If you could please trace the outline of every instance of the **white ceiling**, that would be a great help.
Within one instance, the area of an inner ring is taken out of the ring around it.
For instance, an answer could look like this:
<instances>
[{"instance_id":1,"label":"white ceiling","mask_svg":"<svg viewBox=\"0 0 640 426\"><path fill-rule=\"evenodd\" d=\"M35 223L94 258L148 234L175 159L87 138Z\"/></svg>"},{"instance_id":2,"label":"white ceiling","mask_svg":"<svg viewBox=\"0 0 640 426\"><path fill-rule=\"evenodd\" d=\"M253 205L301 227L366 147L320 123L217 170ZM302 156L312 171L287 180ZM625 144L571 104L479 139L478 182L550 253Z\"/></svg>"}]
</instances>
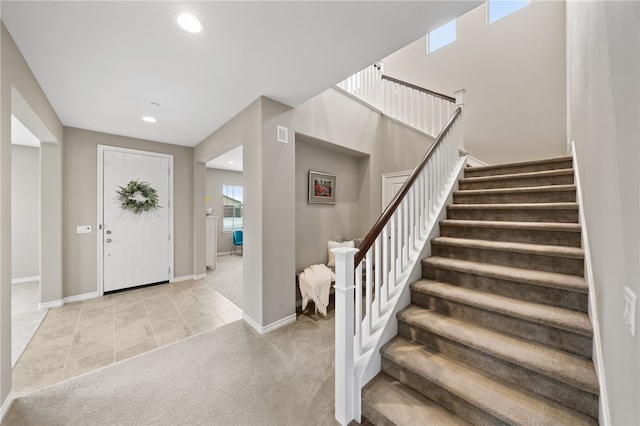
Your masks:
<instances>
[{"instance_id":1,"label":"white ceiling","mask_svg":"<svg viewBox=\"0 0 640 426\"><path fill-rule=\"evenodd\" d=\"M1 1L1 17L64 125L193 147L260 96L264 95L291 106L296 106L359 70L417 39L437 27L483 2L473 1L367 1L339 2L317 1L258 2L98 1ZM189 10L203 21L206 30L200 34L186 33L175 24L176 14ZM157 116L157 123L147 124L140 119L145 113Z\"/></svg>"},{"instance_id":2,"label":"white ceiling","mask_svg":"<svg viewBox=\"0 0 640 426\"><path fill-rule=\"evenodd\" d=\"M11 115L11 140L12 144L25 146L36 147L40 147L40 140L33 135L14 115Z\"/></svg>"},{"instance_id":3,"label":"white ceiling","mask_svg":"<svg viewBox=\"0 0 640 426\"><path fill-rule=\"evenodd\" d=\"M243 172L243 146L238 147L233 149L218 157L207 162L206 165L207 168L211 168L234 171Z\"/></svg>"}]
</instances>

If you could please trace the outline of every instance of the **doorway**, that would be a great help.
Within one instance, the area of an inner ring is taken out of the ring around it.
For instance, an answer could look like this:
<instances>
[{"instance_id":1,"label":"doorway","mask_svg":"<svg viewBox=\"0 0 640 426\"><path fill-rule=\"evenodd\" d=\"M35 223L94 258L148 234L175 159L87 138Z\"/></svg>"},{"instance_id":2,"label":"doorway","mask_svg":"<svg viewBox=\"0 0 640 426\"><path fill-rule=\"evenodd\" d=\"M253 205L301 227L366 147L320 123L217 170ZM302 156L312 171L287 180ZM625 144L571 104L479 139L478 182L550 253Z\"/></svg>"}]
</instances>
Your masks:
<instances>
[{"instance_id":1,"label":"doorway","mask_svg":"<svg viewBox=\"0 0 640 426\"><path fill-rule=\"evenodd\" d=\"M98 275L98 291L100 295L107 292L173 280L173 245L172 241L173 227L173 157L169 155L98 145L98 152Z\"/></svg>"},{"instance_id":2,"label":"doorway","mask_svg":"<svg viewBox=\"0 0 640 426\"><path fill-rule=\"evenodd\" d=\"M393 199L396 194L401 188L405 181L407 180L411 173L411 171L403 171L401 172L391 173L382 175L382 211L384 211L389 204Z\"/></svg>"},{"instance_id":3,"label":"doorway","mask_svg":"<svg viewBox=\"0 0 640 426\"><path fill-rule=\"evenodd\" d=\"M12 337L12 366L14 366L44 318L47 311L40 309L40 215L41 208L40 195L40 140L20 121L12 114L11 119L12 165L11 194L12 220L11 221L12 237L11 253L12 257L11 295Z\"/></svg>"},{"instance_id":4,"label":"doorway","mask_svg":"<svg viewBox=\"0 0 640 426\"><path fill-rule=\"evenodd\" d=\"M206 205L206 235L207 281L214 289L233 302L239 308L243 309L243 246L239 246L236 238L234 243L234 232L243 232L244 214L243 152L243 146L241 145L211 160L206 163L205 201Z\"/></svg>"}]
</instances>

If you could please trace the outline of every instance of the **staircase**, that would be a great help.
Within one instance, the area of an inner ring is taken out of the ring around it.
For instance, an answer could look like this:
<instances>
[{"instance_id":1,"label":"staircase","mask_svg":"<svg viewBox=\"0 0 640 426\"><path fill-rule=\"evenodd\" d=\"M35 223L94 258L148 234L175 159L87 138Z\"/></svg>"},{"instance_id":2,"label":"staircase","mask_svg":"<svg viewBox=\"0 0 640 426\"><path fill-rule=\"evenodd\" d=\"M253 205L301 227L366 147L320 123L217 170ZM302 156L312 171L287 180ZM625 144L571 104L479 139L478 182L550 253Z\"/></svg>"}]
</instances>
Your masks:
<instances>
[{"instance_id":1,"label":"staircase","mask_svg":"<svg viewBox=\"0 0 640 426\"><path fill-rule=\"evenodd\" d=\"M584 262L571 156L540 161L466 169L445 220L440 223L440 236L432 241L432 256L423 260L423 278L411 284L411 304L398 314L398 335L382 348L382 371L362 391L362 415L375 425L456 424L577 425L597 424L599 387L592 360L592 328L587 314L588 288L583 276Z\"/></svg>"}]
</instances>

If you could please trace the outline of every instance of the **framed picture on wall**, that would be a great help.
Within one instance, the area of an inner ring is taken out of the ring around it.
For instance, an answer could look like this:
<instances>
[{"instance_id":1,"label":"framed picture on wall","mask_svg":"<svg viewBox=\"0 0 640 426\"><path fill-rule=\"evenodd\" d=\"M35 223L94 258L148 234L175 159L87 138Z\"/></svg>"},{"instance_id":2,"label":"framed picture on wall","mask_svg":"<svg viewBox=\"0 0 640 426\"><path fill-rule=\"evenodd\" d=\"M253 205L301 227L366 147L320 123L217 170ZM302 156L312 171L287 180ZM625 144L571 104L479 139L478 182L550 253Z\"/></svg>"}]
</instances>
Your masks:
<instances>
[{"instance_id":1,"label":"framed picture on wall","mask_svg":"<svg viewBox=\"0 0 640 426\"><path fill-rule=\"evenodd\" d=\"M330 174L314 171L309 171L308 188L308 203L336 204L336 176Z\"/></svg>"}]
</instances>

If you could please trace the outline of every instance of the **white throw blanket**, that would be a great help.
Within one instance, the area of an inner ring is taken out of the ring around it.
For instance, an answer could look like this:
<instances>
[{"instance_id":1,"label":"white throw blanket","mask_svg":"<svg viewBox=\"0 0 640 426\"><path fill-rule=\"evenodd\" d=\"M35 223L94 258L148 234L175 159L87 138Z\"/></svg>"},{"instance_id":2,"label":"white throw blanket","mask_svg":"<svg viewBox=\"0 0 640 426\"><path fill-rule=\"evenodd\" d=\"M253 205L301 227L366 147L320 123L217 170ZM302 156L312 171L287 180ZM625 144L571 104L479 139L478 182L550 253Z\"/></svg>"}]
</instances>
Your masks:
<instances>
[{"instance_id":1,"label":"white throw blanket","mask_svg":"<svg viewBox=\"0 0 640 426\"><path fill-rule=\"evenodd\" d=\"M299 276L299 286L302 297L302 311L306 309L309 300L313 301L320 312L325 316L327 315L327 309L329 302L330 289L331 283L335 278L333 271L323 264L318 264L307 267Z\"/></svg>"}]
</instances>

